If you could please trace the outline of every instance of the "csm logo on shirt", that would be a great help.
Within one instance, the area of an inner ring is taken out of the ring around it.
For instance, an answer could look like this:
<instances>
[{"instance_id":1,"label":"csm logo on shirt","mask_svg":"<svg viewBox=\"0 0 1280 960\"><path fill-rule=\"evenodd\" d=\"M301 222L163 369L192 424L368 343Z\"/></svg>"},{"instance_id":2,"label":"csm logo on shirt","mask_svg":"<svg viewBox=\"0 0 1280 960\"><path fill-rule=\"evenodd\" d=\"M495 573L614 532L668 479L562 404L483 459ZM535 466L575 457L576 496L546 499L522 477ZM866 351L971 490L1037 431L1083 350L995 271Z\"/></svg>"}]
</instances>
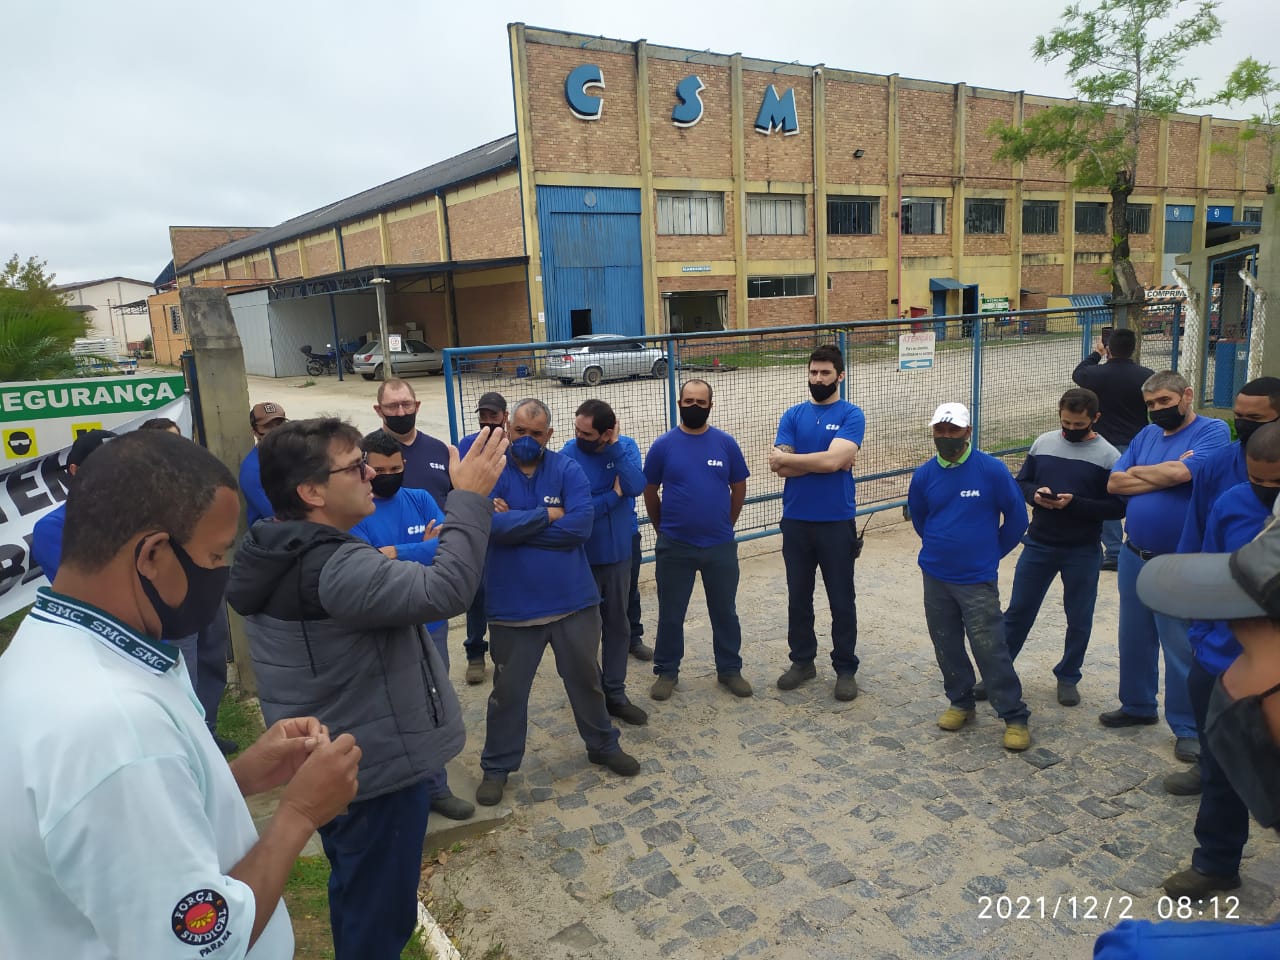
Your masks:
<instances>
[{"instance_id":1,"label":"csm logo on shirt","mask_svg":"<svg viewBox=\"0 0 1280 960\"><path fill-rule=\"evenodd\" d=\"M553 505L557 506L561 505L561 498L554 496L544 496L543 500L545 505Z\"/></svg>"},{"instance_id":2,"label":"csm logo on shirt","mask_svg":"<svg viewBox=\"0 0 1280 960\"><path fill-rule=\"evenodd\" d=\"M426 529L426 525L419 524L410 526L407 530L407 535L412 535L425 533Z\"/></svg>"},{"instance_id":3,"label":"csm logo on shirt","mask_svg":"<svg viewBox=\"0 0 1280 960\"><path fill-rule=\"evenodd\" d=\"M973 489L969 490L962 490L959 495L963 498L971 498L980 497L981 493L979 489Z\"/></svg>"},{"instance_id":4,"label":"csm logo on shirt","mask_svg":"<svg viewBox=\"0 0 1280 960\"><path fill-rule=\"evenodd\" d=\"M726 464L721 460L715 459L707 459L707 465L713 467L722 467Z\"/></svg>"},{"instance_id":5,"label":"csm logo on shirt","mask_svg":"<svg viewBox=\"0 0 1280 960\"><path fill-rule=\"evenodd\" d=\"M839 424L825 424L825 429L829 431L837 431L839 428Z\"/></svg>"},{"instance_id":6,"label":"csm logo on shirt","mask_svg":"<svg viewBox=\"0 0 1280 960\"><path fill-rule=\"evenodd\" d=\"M436 462L430 462L429 465L432 469L443 471L447 471L448 469L447 464Z\"/></svg>"}]
</instances>

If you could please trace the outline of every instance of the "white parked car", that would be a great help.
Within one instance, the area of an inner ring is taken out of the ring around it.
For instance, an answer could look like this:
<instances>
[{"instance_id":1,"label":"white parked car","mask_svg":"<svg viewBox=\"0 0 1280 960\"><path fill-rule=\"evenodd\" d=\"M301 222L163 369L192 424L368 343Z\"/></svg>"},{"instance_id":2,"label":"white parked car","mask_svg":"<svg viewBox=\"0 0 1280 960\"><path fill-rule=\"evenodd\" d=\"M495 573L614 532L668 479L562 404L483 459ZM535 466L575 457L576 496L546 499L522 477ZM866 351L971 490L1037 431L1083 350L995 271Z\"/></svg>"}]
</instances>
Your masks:
<instances>
[{"instance_id":1,"label":"white parked car","mask_svg":"<svg viewBox=\"0 0 1280 960\"><path fill-rule=\"evenodd\" d=\"M443 354L420 339L403 338L401 350L392 354L394 373L398 376L405 376L427 374L440 376L443 372ZM352 358L354 370L367 380L382 379L383 352L379 341L370 341L360 348Z\"/></svg>"},{"instance_id":2,"label":"white parked car","mask_svg":"<svg viewBox=\"0 0 1280 960\"><path fill-rule=\"evenodd\" d=\"M544 365L545 374L567 385L577 383L593 386L603 381L639 377L666 377L668 370L668 357L664 351L638 342L632 342L616 334L592 334L572 338L575 346L559 351L552 351Z\"/></svg>"}]
</instances>

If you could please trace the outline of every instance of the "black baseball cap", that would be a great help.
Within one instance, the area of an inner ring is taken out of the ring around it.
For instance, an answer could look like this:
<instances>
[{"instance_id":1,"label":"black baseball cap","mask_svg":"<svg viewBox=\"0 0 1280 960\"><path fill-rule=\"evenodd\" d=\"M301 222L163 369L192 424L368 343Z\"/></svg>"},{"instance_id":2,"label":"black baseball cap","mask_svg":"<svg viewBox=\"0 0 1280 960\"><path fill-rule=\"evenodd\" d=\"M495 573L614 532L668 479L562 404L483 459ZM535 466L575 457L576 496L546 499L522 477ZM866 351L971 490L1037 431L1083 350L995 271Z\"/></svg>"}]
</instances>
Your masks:
<instances>
[{"instance_id":1,"label":"black baseball cap","mask_svg":"<svg viewBox=\"0 0 1280 960\"><path fill-rule=\"evenodd\" d=\"M1184 619L1227 621L1260 617L1280 619L1280 519L1274 516L1254 540L1230 554L1173 554L1156 557L1145 564L1137 579L1137 592L1143 603L1155 612Z\"/></svg>"},{"instance_id":2,"label":"black baseball cap","mask_svg":"<svg viewBox=\"0 0 1280 960\"><path fill-rule=\"evenodd\" d=\"M476 412L487 410L504 413L507 411L507 403L503 395L497 392L492 391L485 393L480 397L476 408Z\"/></svg>"},{"instance_id":3,"label":"black baseball cap","mask_svg":"<svg viewBox=\"0 0 1280 960\"><path fill-rule=\"evenodd\" d=\"M115 438L116 434L110 431L98 429L81 432L71 446L67 459L67 466L81 466L87 458L107 440Z\"/></svg>"}]
</instances>

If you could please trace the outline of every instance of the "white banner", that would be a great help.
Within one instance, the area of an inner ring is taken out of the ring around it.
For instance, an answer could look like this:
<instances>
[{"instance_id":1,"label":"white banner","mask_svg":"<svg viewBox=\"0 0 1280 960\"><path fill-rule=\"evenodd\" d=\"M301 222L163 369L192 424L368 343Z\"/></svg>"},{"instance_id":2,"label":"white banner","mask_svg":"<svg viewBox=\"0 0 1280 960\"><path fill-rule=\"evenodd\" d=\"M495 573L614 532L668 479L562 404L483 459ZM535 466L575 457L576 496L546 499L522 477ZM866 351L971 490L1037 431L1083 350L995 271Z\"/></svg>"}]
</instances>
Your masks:
<instances>
[{"instance_id":1,"label":"white banner","mask_svg":"<svg viewBox=\"0 0 1280 960\"><path fill-rule=\"evenodd\" d=\"M36 521L66 500L69 480L65 467L70 444L60 449L25 459L0 473L0 616L7 616L34 602L37 588L48 583L41 569L30 562L31 535ZM119 433L132 431L145 421L159 416L175 420L185 436L191 437L191 407L186 395L179 394L175 399L119 422L120 413L103 417L103 428Z\"/></svg>"}]
</instances>

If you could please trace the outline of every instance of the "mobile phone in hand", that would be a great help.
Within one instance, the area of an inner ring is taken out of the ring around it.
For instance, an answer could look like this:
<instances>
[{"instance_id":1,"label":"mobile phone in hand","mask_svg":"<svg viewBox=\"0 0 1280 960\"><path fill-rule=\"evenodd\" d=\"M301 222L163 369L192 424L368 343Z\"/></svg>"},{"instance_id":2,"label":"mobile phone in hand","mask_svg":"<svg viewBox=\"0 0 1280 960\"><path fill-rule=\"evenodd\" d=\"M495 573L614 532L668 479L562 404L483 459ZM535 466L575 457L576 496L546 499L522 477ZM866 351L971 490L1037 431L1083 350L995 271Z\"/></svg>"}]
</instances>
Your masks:
<instances>
[{"instance_id":1,"label":"mobile phone in hand","mask_svg":"<svg viewBox=\"0 0 1280 960\"><path fill-rule=\"evenodd\" d=\"M1061 495L1053 492L1042 492L1038 494L1042 499L1052 501L1061 499Z\"/></svg>"},{"instance_id":2,"label":"mobile phone in hand","mask_svg":"<svg viewBox=\"0 0 1280 960\"><path fill-rule=\"evenodd\" d=\"M1100 333L1101 341L1104 348L1109 346L1110 337L1113 330L1113 326L1102 326Z\"/></svg>"}]
</instances>

